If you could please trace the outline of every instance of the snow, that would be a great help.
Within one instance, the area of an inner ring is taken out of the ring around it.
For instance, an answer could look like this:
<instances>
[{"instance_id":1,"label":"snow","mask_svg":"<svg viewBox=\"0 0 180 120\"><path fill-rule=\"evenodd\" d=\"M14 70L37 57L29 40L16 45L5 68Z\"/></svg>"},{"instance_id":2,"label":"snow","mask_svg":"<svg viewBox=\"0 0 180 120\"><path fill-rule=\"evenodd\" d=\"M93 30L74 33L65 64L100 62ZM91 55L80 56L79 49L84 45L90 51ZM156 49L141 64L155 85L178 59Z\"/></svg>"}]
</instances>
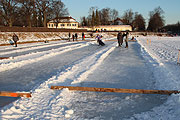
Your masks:
<instances>
[{"instance_id":1,"label":"snow","mask_svg":"<svg viewBox=\"0 0 180 120\"><path fill-rule=\"evenodd\" d=\"M105 119L116 119L139 120L152 119L157 120L161 119L166 120L178 120L180 117L180 94L174 94L169 96L163 95L152 95L130 94L108 93L85 92L69 91L68 89L58 90L51 90L50 86L54 85L71 86L98 87L118 88L141 89L178 90L180 89L180 83L179 79L180 73L180 66L177 65L178 49L180 49L180 37L173 37L141 36L136 38L138 42L129 42L129 48L119 48L116 41L104 41L106 45L104 46L98 46L96 41L82 42L63 42L59 41L47 43L38 43L19 45L16 49L9 46L4 46L0 48L0 56L7 56L12 58L8 59L0 60L0 90L17 91L27 91L32 92L32 98L22 98L15 100L10 100L11 103L3 107L1 107L0 118L4 120L15 119L19 120L24 119L65 119L69 120L74 119L81 120L90 119L94 120ZM110 38L107 34L103 34L103 40L114 39L113 34ZM9 100L9 98L0 97L1 101L5 104L5 100ZM13 81L15 77L17 81ZM152 41L147 43L147 40Z\"/></svg>"}]
</instances>

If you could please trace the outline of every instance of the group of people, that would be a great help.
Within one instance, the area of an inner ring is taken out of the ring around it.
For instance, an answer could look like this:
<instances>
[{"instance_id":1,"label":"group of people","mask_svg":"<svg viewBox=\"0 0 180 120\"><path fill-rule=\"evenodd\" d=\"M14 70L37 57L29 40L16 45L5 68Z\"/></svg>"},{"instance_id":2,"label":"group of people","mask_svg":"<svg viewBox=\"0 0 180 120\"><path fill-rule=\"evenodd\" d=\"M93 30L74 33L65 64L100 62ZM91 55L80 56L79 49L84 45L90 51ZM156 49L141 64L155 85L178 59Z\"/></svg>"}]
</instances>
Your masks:
<instances>
[{"instance_id":1,"label":"group of people","mask_svg":"<svg viewBox=\"0 0 180 120\"><path fill-rule=\"evenodd\" d=\"M117 34L118 46L121 47L122 46L124 37L126 37L125 40L125 44L126 44L125 48L128 48L128 39L129 33L128 32L124 33L120 32Z\"/></svg>"},{"instance_id":2,"label":"group of people","mask_svg":"<svg viewBox=\"0 0 180 120\"><path fill-rule=\"evenodd\" d=\"M117 34L118 46L121 47L122 46L124 38L125 36L125 44L126 44L125 48L128 48L128 41L129 33L128 32L122 33L124 32L120 32ZM106 45L103 43L101 39L102 37L102 35L97 34L96 39L97 39L97 43L102 46Z\"/></svg>"},{"instance_id":3,"label":"group of people","mask_svg":"<svg viewBox=\"0 0 180 120\"><path fill-rule=\"evenodd\" d=\"M72 34L72 38L73 42L75 39L77 42L78 37L78 34L76 33L74 34ZM82 34L82 40L85 40L85 35L83 31ZM69 31L69 42L71 38L71 33Z\"/></svg>"},{"instance_id":4,"label":"group of people","mask_svg":"<svg viewBox=\"0 0 180 120\"><path fill-rule=\"evenodd\" d=\"M125 44L126 44L125 48L128 48L128 39L129 33L127 32L123 33L125 32L120 32L117 34L118 46L121 47L122 46L124 37L125 37ZM106 45L102 42L101 38L102 40L102 35L97 34L96 38L99 45L103 46ZM19 40L18 36L14 33L12 38L14 42L15 46L16 48L17 46L17 41ZM77 42L78 34L76 33L72 35L73 42L76 38L76 40ZM83 32L82 34L82 40L86 39L85 38L85 34ZM69 40L70 42L71 34L71 33L69 33Z\"/></svg>"}]
</instances>

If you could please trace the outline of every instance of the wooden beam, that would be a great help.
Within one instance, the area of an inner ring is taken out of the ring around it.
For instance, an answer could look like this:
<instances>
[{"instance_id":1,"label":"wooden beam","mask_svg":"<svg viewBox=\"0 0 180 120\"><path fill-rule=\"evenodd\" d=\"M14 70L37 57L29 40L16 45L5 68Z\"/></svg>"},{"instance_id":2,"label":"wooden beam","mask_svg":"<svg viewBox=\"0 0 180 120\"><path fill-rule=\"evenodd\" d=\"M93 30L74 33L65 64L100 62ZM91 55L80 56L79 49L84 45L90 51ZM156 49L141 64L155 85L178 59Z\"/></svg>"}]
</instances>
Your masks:
<instances>
[{"instance_id":1,"label":"wooden beam","mask_svg":"<svg viewBox=\"0 0 180 120\"><path fill-rule=\"evenodd\" d=\"M178 57L177 64L180 64L179 57L180 59L180 48L179 50Z\"/></svg>"},{"instance_id":2,"label":"wooden beam","mask_svg":"<svg viewBox=\"0 0 180 120\"><path fill-rule=\"evenodd\" d=\"M58 89L68 88L70 90L83 91L87 91L102 92L109 92L124 93L133 93L148 94L165 94L169 95L175 93L173 94L177 94L180 93L180 91L174 90L152 90L136 89L126 89L110 88L104 88L88 87L80 87L64 86L51 86L51 89L55 90Z\"/></svg>"},{"instance_id":3,"label":"wooden beam","mask_svg":"<svg viewBox=\"0 0 180 120\"><path fill-rule=\"evenodd\" d=\"M9 59L9 57L0 57L0 59Z\"/></svg>"},{"instance_id":4,"label":"wooden beam","mask_svg":"<svg viewBox=\"0 0 180 120\"><path fill-rule=\"evenodd\" d=\"M27 93L15 92L4 91L0 91L0 96L11 97L27 97L27 98L31 97L31 93Z\"/></svg>"}]
</instances>

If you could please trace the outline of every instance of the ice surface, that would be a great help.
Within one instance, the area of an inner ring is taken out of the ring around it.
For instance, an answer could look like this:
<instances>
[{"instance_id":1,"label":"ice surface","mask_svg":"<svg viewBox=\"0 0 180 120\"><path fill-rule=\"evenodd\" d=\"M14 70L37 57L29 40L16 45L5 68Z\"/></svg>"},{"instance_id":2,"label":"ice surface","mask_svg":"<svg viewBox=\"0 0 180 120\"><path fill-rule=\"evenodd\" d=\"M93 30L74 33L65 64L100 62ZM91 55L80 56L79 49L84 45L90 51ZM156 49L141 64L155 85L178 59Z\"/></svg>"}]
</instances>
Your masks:
<instances>
[{"instance_id":1,"label":"ice surface","mask_svg":"<svg viewBox=\"0 0 180 120\"><path fill-rule=\"evenodd\" d=\"M178 90L180 89L180 83L179 79L180 73L180 67L176 64L177 60L178 50L180 47L180 37L162 37L150 36L142 37L143 36L137 38L138 42L129 42L129 48L127 49L123 47L121 48L116 47L117 42L109 42L105 41L106 46L97 46L97 42L85 42L69 43L41 44L37 43L33 44L21 45L17 48L13 49L8 46L0 48L0 55L15 55L14 59L4 60L0 60L0 64L12 64L12 66L21 61L23 66L19 65L15 68L8 69L0 72L0 90L17 91L32 91L32 98L25 98L17 99L0 97L0 101L1 105L11 103L3 108L1 108L0 119L65 119L89 119L97 120L102 119L128 119L132 120L141 119L153 119L157 120L161 119L166 120L178 120L180 117L180 96L178 95L165 96L161 95L150 95L128 94L85 92L73 92L66 89L54 91L49 89L51 85L62 85L75 86L98 87L126 88L141 89L155 89ZM113 39L104 34L103 40ZM151 39L151 44L147 44L147 39ZM35 58L37 61L31 62ZM38 61L37 58L41 59Z\"/></svg>"}]
</instances>

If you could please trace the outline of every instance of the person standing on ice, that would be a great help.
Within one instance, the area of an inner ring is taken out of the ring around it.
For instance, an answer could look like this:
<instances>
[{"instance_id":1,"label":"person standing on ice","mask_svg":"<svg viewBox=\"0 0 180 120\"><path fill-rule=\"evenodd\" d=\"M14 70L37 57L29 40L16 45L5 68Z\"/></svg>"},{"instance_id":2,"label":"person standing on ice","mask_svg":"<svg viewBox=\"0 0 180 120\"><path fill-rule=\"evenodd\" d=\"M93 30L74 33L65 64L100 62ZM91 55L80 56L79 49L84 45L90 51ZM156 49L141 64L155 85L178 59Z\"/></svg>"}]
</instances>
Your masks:
<instances>
[{"instance_id":1,"label":"person standing on ice","mask_svg":"<svg viewBox=\"0 0 180 120\"><path fill-rule=\"evenodd\" d=\"M128 48L128 41L129 33L127 31L125 35L126 36L125 40L126 46L125 48Z\"/></svg>"},{"instance_id":2,"label":"person standing on ice","mask_svg":"<svg viewBox=\"0 0 180 120\"><path fill-rule=\"evenodd\" d=\"M76 32L75 34L76 42L78 37L78 36Z\"/></svg>"},{"instance_id":3,"label":"person standing on ice","mask_svg":"<svg viewBox=\"0 0 180 120\"><path fill-rule=\"evenodd\" d=\"M70 31L69 34L69 40L70 42L71 35Z\"/></svg>"},{"instance_id":4,"label":"person standing on ice","mask_svg":"<svg viewBox=\"0 0 180 120\"><path fill-rule=\"evenodd\" d=\"M12 38L15 44L15 47L17 47L17 41L19 40L18 36L14 33Z\"/></svg>"},{"instance_id":5,"label":"person standing on ice","mask_svg":"<svg viewBox=\"0 0 180 120\"><path fill-rule=\"evenodd\" d=\"M120 31L117 35L118 45L120 48L122 46L123 40L123 36L121 32Z\"/></svg>"},{"instance_id":6,"label":"person standing on ice","mask_svg":"<svg viewBox=\"0 0 180 120\"><path fill-rule=\"evenodd\" d=\"M75 35L73 33L72 38L74 42Z\"/></svg>"},{"instance_id":7,"label":"person standing on ice","mask_svg":"<svg viewBox=\"0 0 180 120\"><path fill-rule=\"evenodd\" d=\"M84 32L82 32L82 40L86 39L85 38Z\"/></svg>"}]
</instances>

